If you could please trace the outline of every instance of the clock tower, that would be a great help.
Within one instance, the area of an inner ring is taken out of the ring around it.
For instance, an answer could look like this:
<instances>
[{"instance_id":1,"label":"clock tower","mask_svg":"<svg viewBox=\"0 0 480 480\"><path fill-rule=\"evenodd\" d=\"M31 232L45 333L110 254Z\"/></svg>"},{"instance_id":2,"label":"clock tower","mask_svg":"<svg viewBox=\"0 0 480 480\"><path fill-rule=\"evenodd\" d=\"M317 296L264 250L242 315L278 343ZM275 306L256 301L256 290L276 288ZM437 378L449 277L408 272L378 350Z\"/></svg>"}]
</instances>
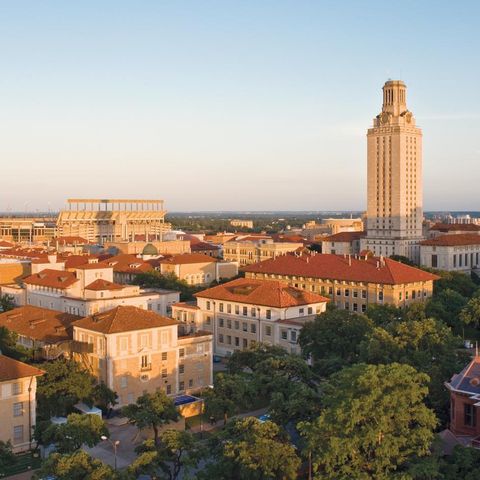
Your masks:
<instances>
[{"instance_id":1,"label":"clock tower","mask_svg":"<svg viewBox=\"0 0 480 480\"><path fill-rule=\"evenodd\" d=\"M367 131L367 178L368 184L366 237L362 241L362 249L371 251L377 256L403 255L418 263L420 259L419 243L422 239L423 207L422 194L422 132L415 124L415 120L412 114L407 108L406 98L407 88L404 82L397 80L388 80L383 87L383 99L382 112L373 119L373 127Z\"/></svg>"}]
</instances>

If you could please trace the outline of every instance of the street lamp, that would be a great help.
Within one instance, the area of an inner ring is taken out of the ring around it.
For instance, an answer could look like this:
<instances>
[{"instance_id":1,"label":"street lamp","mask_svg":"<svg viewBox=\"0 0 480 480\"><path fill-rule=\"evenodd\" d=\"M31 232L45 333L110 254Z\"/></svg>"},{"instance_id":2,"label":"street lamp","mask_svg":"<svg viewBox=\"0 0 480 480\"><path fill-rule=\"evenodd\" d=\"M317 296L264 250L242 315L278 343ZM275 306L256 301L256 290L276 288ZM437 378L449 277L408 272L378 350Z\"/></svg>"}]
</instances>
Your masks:
<instances>
[{"instance_id":1,"label":"street lamp","mask_svg":"<svg viewBox=\"0 0 480 480\"><path fill-rule=\"evenodd\" d=\"M100 436L101 440L106 441L108 440L111 444L113 448L114 454L114 469L116 472L117 468L117 448L120 443L120 441L118 440L113 441L106 436L104 435Z\"/></svg>"}]
</instances>

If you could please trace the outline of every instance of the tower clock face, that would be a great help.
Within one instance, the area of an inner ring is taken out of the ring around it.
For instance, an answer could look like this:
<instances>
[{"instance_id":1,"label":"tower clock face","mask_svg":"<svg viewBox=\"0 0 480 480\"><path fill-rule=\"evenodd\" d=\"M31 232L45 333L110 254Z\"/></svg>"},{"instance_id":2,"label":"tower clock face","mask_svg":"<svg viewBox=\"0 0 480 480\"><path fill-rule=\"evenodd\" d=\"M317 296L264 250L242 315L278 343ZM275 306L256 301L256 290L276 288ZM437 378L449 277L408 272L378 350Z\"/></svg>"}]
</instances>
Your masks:
<instances>
[{"instance_id":1,"label":"tower clock face","mask_svg":"<svg viewBox=\"0 0 480 480\"><path fill-rule=\"evenodd\" d=\"M406 117L406 121L407 123L411 123L412 118L412 114L409 112L404 116Z\"/></svg>"},{"instance_id":2,"label":"tower clock face","mask_svg":"<svg viewBox=\"0 0 480 480\"><path fill-rule=\"evenodd\" d=\"M388 123L389 119L389 114L387 112L383 112L381 116L381 122L384 124Z\"/></svg>"}]
</instances>

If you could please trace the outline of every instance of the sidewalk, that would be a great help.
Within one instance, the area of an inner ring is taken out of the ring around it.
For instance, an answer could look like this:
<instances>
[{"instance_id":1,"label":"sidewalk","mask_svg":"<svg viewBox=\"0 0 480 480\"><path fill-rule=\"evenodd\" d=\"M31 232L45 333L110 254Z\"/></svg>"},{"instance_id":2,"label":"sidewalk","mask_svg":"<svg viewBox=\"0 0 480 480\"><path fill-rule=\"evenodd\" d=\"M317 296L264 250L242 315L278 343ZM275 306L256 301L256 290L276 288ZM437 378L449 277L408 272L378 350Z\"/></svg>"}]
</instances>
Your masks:
<instances>
[{"instance_id":1,"label":"sidewalk","mask_svg":"<svg viewBox=\"0 0 480 480\"><path fill-rule=\"evenodd\" d=\"M201 425L197 425L191 428L189 432L195 433L211 431L219 428L223 428L224 424L223 418L212 424L207 421ZM239 414L228 418L227 422L228 422L235 418L258 417L266 413L269 410L266 408L256 410Z\"/></svg>"}]
</instances>

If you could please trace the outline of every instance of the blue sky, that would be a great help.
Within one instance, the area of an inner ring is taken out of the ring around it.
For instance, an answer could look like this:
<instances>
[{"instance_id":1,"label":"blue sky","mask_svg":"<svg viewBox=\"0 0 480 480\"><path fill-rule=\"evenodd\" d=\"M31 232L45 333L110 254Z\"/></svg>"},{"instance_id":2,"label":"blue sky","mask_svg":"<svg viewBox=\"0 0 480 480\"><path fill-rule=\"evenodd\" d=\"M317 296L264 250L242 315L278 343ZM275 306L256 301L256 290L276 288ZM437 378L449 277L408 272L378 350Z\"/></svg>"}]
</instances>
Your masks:
<instances>
[{"instance_id":1,"label":"blue sky","mask_svg":"<svg viewBox=\"0 0 480 480\"><path fill-rule=\"evenodd\" d=\"M402 78L408 85L408 103L424 133L424 209L478 210L480 167L480 3L476 1L405 1L399 2L243 0L231 1L27 1L0 2L0 210L60 208L67 197L165 198L168 210L321 210L362 209L366 207L366 131L381 106L381 87L388 78Z\"/></svg>"}]
</instances>

